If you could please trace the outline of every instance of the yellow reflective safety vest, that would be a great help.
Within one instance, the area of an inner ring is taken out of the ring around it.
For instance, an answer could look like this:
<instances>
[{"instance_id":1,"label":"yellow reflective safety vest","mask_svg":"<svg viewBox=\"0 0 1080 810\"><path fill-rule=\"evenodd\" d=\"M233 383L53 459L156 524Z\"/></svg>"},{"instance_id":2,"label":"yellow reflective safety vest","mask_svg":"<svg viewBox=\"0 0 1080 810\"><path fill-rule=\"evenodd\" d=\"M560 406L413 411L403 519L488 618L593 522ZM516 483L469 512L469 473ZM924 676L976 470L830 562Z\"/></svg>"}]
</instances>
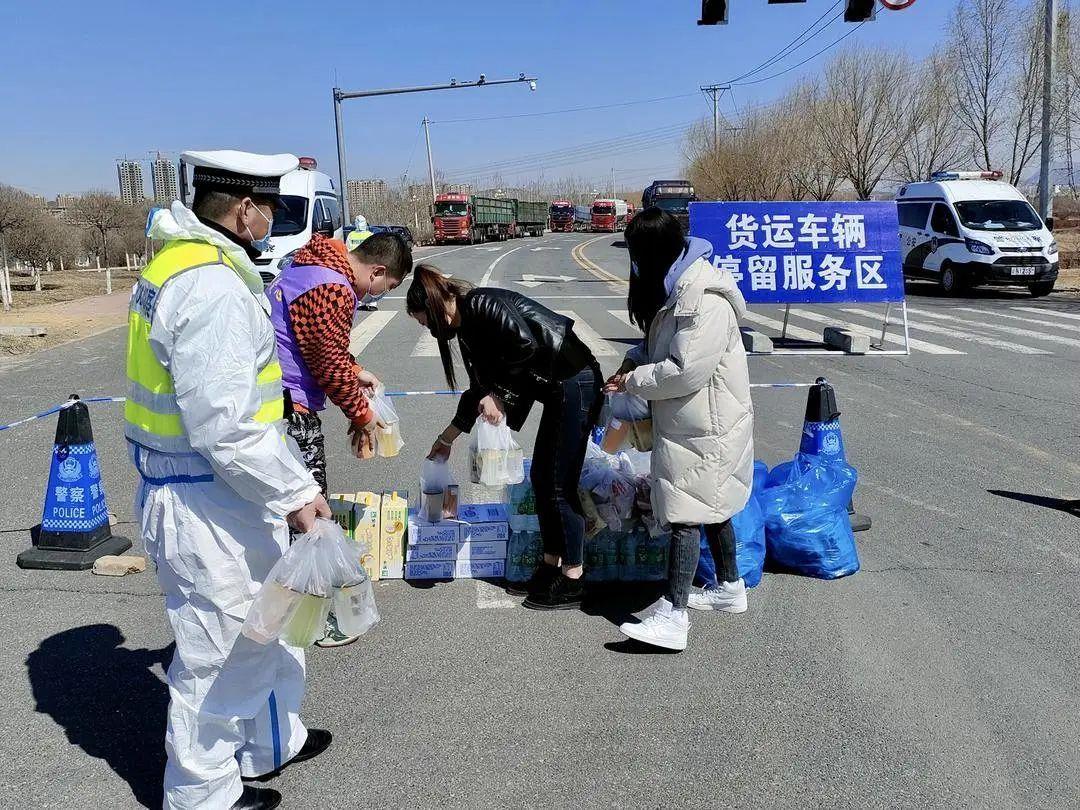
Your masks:
<instances>
[{"instance_id":1,"label":"yellow reflective safety vest","mask_svg":"<svg viewBox=\"0 0 1080 810\"><path fill-rule=\"evenodd\" d=\"M207 242L191 240L178 240L167 244L142 272L129 306L129 326L126 364L129 387L125 408L126 438L139 445L164 453L193 453L183 425L171 374L154 354L149 339L156 301L167 282L188 271L206 266L223 264L235 270L233 262L217 247ZM259 369L256 376L262 404L253 418L258 422L270 423L283 418L284 404L281 367L275 358Z\"/></svg>"}]
</instances>

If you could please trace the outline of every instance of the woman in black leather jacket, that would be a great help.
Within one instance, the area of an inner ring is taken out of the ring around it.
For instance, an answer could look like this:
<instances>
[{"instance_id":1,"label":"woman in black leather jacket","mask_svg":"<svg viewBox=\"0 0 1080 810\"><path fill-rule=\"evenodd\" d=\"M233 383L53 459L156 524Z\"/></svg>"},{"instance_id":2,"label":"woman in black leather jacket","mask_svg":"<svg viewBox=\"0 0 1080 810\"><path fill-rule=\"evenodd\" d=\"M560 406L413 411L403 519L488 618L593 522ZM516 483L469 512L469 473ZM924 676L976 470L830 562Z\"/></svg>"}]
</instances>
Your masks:
<instances>
[{"instance_id":1,"label":"woman in black leather jacket","mask_svg":"<svg viewBox=\"0 0 1080 810\"><path fill-rule=\"evenodd\" d=\"M454 440L471 430L478 417L494 425L505 419L512 430L520 430L536 402L544 408L533 454L531 473L545 554L543 563L525 587L526 607L543 610L573 608L581 605L584 537L584 519L577 489L591 429L596 424L603 400L601 370L593 355L572 330L574 322L513 291L493 288L477 288L422 266L417 268L405 301L408 314L429 330L438 343L445 375L451 388L457 388L449 342L457 337L470 385L460 399L454 419L435 441L428 458L448 459Z\"/></svg>"}]
</instances>

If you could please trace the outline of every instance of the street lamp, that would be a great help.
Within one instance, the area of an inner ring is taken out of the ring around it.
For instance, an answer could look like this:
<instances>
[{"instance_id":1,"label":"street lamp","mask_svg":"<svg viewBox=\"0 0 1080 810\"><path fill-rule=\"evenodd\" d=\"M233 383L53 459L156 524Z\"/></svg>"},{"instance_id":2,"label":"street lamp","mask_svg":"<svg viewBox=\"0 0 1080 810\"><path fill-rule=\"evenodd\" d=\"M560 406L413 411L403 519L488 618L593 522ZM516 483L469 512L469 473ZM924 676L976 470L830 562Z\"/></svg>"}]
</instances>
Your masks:
<instances>
[{"instance_id":1,"label":"street lamp","mask_svg":"<svg viewBox=\"0 0 1080 810\"><path fill-rule=\"evenodd\" d=\"M340 187L339 192L341 197L343 216L347 223L350 219L346 174L347 176L341 108L341 102L347 99L466 88L517 83L526 83L532 92L536 90L537 78L528 76L521 72L517 78L489 80L483 73L476 82L459 82L455 79L451 79L450 83L436 85L356 91L344 91L339 88L333 88L333 97Z\"/></svg>"}]
</instances>

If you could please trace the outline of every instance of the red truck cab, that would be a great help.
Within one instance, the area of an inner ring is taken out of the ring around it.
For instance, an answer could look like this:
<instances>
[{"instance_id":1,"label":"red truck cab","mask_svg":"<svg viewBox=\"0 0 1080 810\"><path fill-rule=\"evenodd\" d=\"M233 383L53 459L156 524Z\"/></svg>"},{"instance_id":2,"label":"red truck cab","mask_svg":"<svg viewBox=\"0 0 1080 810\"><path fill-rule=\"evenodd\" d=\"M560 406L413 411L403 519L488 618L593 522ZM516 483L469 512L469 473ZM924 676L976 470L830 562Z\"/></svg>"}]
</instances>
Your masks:
<instances>
[{"instance_id":1,"label":"red truck cab","mask_svg":"<svg viewBox=\"0 0 1080 810\"><path fill-rule=\"evenodd\" d=\"M549 211L550 225L551 232L572 232L574 228L574 222L575 206L570 200L556 200L551 203Z\"/></svg>"},{"instance_id":2,"label":"red truck cab","mask_svg":"<svg viewBox=\"0 0 1080 810\"><path fill-rule=\"evenodd\" d=\"M469 195L454 193L444 193L436 196L433 211L434 241L438 245L454 242L472 243L473 238L473 213Z\"/></svg>"}]
</instances>

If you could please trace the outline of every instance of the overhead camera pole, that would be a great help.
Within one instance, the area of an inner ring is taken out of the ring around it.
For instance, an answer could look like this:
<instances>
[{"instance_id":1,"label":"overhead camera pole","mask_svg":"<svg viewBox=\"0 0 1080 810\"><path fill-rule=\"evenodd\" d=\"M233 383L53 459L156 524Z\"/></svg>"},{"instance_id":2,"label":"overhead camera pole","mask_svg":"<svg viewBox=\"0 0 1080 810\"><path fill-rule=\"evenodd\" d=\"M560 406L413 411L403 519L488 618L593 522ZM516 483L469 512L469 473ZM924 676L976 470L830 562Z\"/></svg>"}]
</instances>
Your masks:
<instances>
[{"instance_id":1,"label":"overhead camera pole","mask_svg":"<svg viewBox=\"0 0 1080 810\"><path fill-rule=\"evenodd\" d=\"M489 80L481 73L479 80L472 82L458 82L454 80L447 84L357 91L344 91L339 88L333 88L333 96L339 176L341 203L344 219L347 223L351 220L347 189L347 175L341 107L341 102L348 99L467 88L519 83L527 83L531 91L536 91L537 78L521 73L517 78Z\"/></svg>"},{"instance_id":2,"label":"overhead camera pole","mask_svg":"<svg viewBox=\"0 0 1080 810\"><path fill-rule=\"evenodd\" d=\"M1053 207L1053 181L1051 175L1052 168L1051 163L1053 143L1052 122L1053 90L1055 59L1057 14L1056 9L1056 0L1045 0L1045 28L1042 105L1042 121L1039 194L1040 215L1048 227L1052 227Z\"/></svg>"}]
</instances>

